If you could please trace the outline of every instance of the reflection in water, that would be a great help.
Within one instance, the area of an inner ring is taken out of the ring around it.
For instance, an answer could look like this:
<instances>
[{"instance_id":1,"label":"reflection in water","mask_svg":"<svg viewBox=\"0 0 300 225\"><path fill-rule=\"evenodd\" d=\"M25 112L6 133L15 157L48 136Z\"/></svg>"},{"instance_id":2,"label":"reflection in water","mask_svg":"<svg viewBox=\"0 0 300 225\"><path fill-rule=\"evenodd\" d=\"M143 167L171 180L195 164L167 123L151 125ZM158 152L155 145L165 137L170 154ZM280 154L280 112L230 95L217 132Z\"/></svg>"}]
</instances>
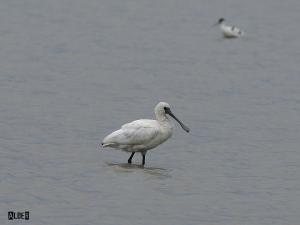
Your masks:
<instances>
[{"instance_id":1,"label":"reflection in water","mask_svg":"<svg viewBox=\"0 0 300 225\"><path fill-rule=\"evenodd\" d=\"M116 172L120 172L127 173L136 172L140 171L147 175L150 175L154 177L162 179L165 178L170 178L171 176L168 170L163 168L155 167L146 167L142 165L136 164L120 163L106 162L106 164L108 167L112 167Z\"/></svg>"}]
</instances>

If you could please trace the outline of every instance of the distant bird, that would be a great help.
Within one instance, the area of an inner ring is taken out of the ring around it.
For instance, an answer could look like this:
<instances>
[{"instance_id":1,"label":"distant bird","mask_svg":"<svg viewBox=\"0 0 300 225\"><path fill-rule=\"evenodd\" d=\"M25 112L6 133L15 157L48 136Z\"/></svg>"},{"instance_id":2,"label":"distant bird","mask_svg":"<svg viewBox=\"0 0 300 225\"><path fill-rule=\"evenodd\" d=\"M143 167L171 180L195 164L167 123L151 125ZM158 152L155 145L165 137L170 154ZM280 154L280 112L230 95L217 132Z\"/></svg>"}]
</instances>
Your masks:
<instances>
[{"instance_id":1,"label":"distant bird","mask_svg":"<svg viewBox=\"0 0 300 225\"><path fill-rule=\"evenodd\" d=\"M178 119L175 116L171 111L169 103L164 102L160 102L156 105L155 110L156 120L142 119L131 122L123 125L120 129L113 132L104 138L102 142L102 147L109 147L125 151L126 152L131 152L128 162L130 165L133 157L136 152L141 152L143 159L142 165L146 164L145 163L145 156L147 151L154 148L164 142L171 137L172 133L172 126L171 122L167 116L167 114L174 118L181 126L187 133L191 130Z\"/></svg>"},{"instance_id":2,"label":"distant bird","mask_svg":"<svg viewBox=\"0 0 300 225\"><path fill-rule=\"evenodd\" d=\"M216 24L214 25L219 25L220 28L223 34L224 38L236 38L240 37L244 35L244 31L243 31L240 29L234 26L229 26L225 24L225 20L224 18L220 18Z\"/></svg>"}]
</instances>

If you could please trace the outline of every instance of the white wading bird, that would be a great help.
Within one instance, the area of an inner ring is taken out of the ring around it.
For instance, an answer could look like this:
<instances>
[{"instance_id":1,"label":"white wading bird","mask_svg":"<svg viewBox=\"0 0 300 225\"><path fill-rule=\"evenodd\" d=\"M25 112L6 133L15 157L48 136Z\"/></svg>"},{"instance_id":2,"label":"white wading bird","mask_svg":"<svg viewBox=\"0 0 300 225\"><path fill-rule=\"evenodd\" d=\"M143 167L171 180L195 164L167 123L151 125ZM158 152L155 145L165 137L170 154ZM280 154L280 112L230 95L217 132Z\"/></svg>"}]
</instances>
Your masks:
<instances>
[{"instance_id":1,"label":"white wading bird","mask_svg":"<svg viewBox=\"0 0 300 225\"><path fill-rule=\"evenodd\" d=\"M171 122L167 116L167 114L174 118L181 126L186 132L189 132L189 128L185 125L178 119L173 114L170 109L170 104L163 102L161 102L156 105L155 110L156 120L142 119L133 121L133 122L125 124L120 129L113 132L104 138L102 142L102 147L109 147L122 150L127 152L131 152L128 162L130 165L135 152L141 152L143 159L143 166L145 163L145 156L147 151L154 148L162 143L172 136L172 126Z\"/></svg>"},{"instance_id":2,"label":"white wading bird","mask_svg":"<svg viewBox=\"0 0 300 225\"><path fill-rule=\"evenodd\" d=\"M214 25L219 25L220 28L223 33L224 38L235 38L240 37L244 35L244 32L238 28L234 26L229 26L225 24L225 20L224 18L220 18L216 24Z\"/></svg>"}]
</instances>

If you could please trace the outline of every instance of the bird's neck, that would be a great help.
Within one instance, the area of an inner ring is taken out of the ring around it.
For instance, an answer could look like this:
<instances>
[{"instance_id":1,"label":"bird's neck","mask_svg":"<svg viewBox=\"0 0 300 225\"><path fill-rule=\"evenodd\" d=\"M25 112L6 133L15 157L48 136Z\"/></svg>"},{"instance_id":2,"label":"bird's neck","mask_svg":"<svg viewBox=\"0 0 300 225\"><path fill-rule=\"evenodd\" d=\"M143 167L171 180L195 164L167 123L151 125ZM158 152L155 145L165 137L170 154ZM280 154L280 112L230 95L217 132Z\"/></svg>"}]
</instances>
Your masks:
<instances>
[{"instance_id":1,"label":"bird's neck","mask_svg":"<svg viewBox=\"0 0 300 225\"><path fill-rule=\"evenodd\" d=\"M226 24L223 22L218 25L222 28L226 27Z\"/></svg>"},{"instance_id":2,"label":"bird's neck","mask_svg":"<svg viewBox=\"0 0 300 225\"><path fill-rule=\"evenodd\" d=\"M172 131L173 127L171 120L166 116L163 116L165 117L159 119L158 121L161 126L162 129L163 127L163 129L168 131Z\"/></svg>"},{"instance_id":3,"label":"bird's neck","mask_svg":"<svg viewBox=\"0 0 300 225\"><path fill-rule=\"evenodd\" d=\"M169 118L165 115L156 115L157 122L158 121L161 123L165 123L165 122L169 123Z\"/></svg>"}]
</instances>

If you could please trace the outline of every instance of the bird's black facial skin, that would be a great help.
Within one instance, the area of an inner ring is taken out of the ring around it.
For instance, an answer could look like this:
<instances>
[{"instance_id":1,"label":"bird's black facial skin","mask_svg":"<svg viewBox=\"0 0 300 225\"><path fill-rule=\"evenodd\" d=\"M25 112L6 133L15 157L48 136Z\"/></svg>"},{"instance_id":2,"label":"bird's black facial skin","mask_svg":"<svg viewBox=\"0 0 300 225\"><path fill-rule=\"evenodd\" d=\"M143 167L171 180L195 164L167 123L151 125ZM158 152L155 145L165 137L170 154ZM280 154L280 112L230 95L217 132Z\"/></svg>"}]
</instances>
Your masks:
<instances>
[{"instance_id":1,"label":"bird's black facial skin","mask_svg":"<svg viewBox=\"0 0 300 225\"><path fill-rule=\"evenodd\" d=\"M164 107L164 109L166 113L170 112L170 108L168 107Z\"/></svg>"},{"instance_id":2,"label":"bird's black facial skin","mask_svg":"<svg viewBox=\"0 0 300 225\"><path fill-rule=\"evenodd\" d=\"M223 22L224 22L225 19L224 18L220 18L218 22L219 24Z\"/></svg>"},{"instance_id":3,"label":"bird's black facial skin","mask_svg":"<svg viewBox=\"0 0 300 225\"><path fill-rule=\"evenodd\" d=\"M213 26L215 26L219 25L225 21L225 19L224 18L220 18Z\"/></svg>"}]
</instances>

